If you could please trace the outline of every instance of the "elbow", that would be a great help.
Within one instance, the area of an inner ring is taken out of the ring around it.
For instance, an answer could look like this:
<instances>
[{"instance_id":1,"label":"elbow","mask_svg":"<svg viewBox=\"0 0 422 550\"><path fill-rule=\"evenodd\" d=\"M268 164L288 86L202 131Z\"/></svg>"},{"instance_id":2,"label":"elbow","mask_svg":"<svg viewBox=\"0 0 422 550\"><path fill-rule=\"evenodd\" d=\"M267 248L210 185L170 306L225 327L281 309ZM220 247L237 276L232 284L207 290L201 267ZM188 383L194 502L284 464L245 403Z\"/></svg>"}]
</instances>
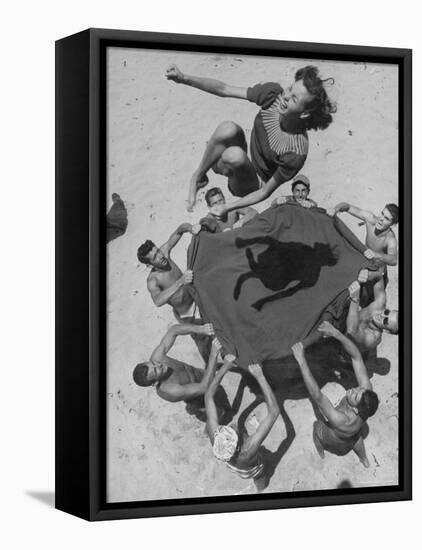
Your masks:
<instances>
[{"instance_id":1,"label":"elbow","mask_svg":"<svg viewBox=\"0 0 422 550\"><path fill-rule=\"evenodd\" d=\"M175 336L176 335L177 335L180 325L176 324L175 324L168 328L167 334Z\"/></svg>"},{"instance_id":2,"label":"elbow","mask_svg":"<svg viewBox=\"0 0 422 550\"><path fill-rule=\"evenodd\" d=\"M264 185L261 189L260 191L260 195L261 195L259 200L265 200L269 197L271 196L274 191L274 189L270 189L269 187Z\"/></svg>"},{"instance_id":3,"label":"elbow","mask_svg":"<svg viewBox=\"0 0 422 550\"><path fill-rule=\"evenodd\" d=\"M215 90L215 94L220 97L228 97L227 86L225 83L219 83L216 88Z\"/></svg>"},{"instance_id":4,"label":"elbow","mask_svg":"<svg viewBox=\"0 0 422 550\"><path fill-rule=\"evenodd\" d=\"M164 300L160 295L156 295L158 296L152 297L153 302L156 307L161 307L167 303L167 300Z\"/></svg>"}]
</instances>

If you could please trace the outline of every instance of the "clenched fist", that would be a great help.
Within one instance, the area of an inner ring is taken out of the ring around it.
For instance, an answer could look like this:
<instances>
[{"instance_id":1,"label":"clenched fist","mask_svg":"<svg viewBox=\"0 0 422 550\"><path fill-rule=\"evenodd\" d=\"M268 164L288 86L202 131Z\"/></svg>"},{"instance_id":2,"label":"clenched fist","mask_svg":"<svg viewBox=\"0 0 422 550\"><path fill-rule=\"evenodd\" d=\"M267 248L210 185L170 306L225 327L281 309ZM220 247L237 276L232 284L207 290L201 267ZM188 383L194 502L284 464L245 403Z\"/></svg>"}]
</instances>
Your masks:
<instances>
[{"instance_id":1,"label":"clenched fist","mask_svg":"<svg viewBox=\"0 0 422 550\"><path fill-rule=\"evenodd\" d=\"M171 64L167 69L165 75L167 79L173 81L177 83L182 83L184 79L184 75L180 70L175 64Z\"/></svg>"}]
</instances>

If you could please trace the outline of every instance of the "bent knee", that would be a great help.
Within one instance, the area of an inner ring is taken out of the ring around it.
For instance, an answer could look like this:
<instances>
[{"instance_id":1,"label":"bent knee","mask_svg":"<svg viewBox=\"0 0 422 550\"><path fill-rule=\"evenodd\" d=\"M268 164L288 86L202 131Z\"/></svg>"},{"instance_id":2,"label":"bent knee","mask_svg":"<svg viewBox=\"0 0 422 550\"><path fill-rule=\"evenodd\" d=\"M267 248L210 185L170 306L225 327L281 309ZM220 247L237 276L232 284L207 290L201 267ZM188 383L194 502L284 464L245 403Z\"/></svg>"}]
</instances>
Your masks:
<instances>
[{"instance_id":1,"label":"bent knee","mask_svg":"<svg viewBox=\"0 0 422 550\"><path fill-rule=\"evenodd\" d=\"M220 139L231 140L235 140L239 141L239 145L245 141L244 131L239 125L234 122L230 121L225 121L221 123L217 126L216 133Z\"/></svg>"},{"instance_id":2,"label":"bent knee","mask_svg":"<svg viewBox=\"0 0 422 550\"><path fill-rule=\"evenodd\" d=\"M228 164L232 167L238 167L243 165L248 162L248 158L246 152L239 146L231 146L224 151L221 157L224 163Z\"/></svg>"}]
</instances>

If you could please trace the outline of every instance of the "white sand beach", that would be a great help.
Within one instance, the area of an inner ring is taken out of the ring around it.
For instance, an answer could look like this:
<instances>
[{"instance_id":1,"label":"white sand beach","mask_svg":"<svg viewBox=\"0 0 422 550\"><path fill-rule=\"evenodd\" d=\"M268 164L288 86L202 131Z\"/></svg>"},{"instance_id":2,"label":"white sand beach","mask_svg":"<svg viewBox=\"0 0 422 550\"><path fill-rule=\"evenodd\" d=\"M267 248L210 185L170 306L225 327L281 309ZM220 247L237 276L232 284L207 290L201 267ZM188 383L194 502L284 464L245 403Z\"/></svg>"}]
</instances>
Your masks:
<instances>
[{"instance_id":1,"label":"white sand beach","mask_svg":"<svg viewBox=\"0 0 422 550\"><path fill-rule=\"evenodd\" d=\"M368 487L398 484L398 337L385 333L377 352L379 360L371 379L380 400L378 412L368 422L370 430L365 443L371 467L365 469L353 453L340 457L327 453L324 461L317 455L312 439L312 428L315 417L297 368L290 371L285 382L298 398L283 398L285 388L281 388L282 413L263 445L272 455L274 470L266 487L257 486L252 480L242 480L214 459L203 422L187 414L184 403L169 403L159 398L153 388L140 388L131 380L135 364L147 359L169 326L176 322L168 305L156 309L146 288L148 268L137 261L136 250L148 238L161 245L181 222L196 223L207 211L202 192L194 213L186 213L188 182L201 157L205 144L218 123L224 120L235 120L246 130L248 142L257 106L246 101L219 98L166 80L164 74L169 63L176 63L185 73L216 78L235 85L248 86L267 81L289 84L297 69L311 62L319 67L323 77L334 77L335 83L329 91L339 108L328 130L309 133L309 154L302 172L311 180L311 197L325 208L344 200L378 213L387 202L398 202L398 93L397 68L393 66L294 59L281 59L112 48L108 58L108 124L107 195L110 207L112 192L120 195L128 210L127 232L107 245L108 265L107 430L107 500L117 502L297 491L343 487ZM180 337L170 354L194 366L205 367L191 337ZM389 268L388 306L395 309L398 305L397 268ZM186 267L186 250L191 237L185 235L171 254L183 271ZM222 382L230 400L235 399L241 376L231 371ZM344 391L340 379L326 384L322 390L335 402ZM265 411L262 403L249 416L246 425L251 431ZM355 219L343 213L342 218L363 241L364 230ZM230 195L223 177L210 172L210 185L222 187L229 201ZM285 184L268 200L256 208L262 212L277 195L290 194L290 184ZM243 395L238 415L256 398L247 387Z\"/></svg>"}]
</instances>

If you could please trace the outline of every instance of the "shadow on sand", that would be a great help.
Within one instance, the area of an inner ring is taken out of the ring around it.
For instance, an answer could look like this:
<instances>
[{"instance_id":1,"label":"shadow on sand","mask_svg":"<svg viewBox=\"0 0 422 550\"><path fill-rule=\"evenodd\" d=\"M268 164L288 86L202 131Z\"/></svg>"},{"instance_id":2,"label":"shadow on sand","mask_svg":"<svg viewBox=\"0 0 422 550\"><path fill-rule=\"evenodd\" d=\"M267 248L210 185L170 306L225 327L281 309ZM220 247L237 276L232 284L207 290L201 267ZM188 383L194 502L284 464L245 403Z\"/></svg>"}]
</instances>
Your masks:
<instances>
[{"instance_id":1,"label":"shadow on sand","mask_svg":"<svg viewBox=\"0 0 422 550\"><path fill-rule=\"evenodd\" d=\"M114 193L112 195L113 204L109 211L107 215L107 227L106 242L108 243L125 233L127 228L128 222L127 211L125 205L123 201L118 194Z\"/></svg>"},{"instance_id":2,"label":"shadow on sand","mask_svg":"<svg viewBox=\"0 0 422 550\"><path fill-rule=\"evenodd\" d=\"M264 363L264 373L277 398L281 416L286 426L286 436L275 451L271 451L263 445L260 452L264 465L264 475L254 481L258 492L263 491L268 485L278 465L292 443L296 434L293 424L284 407L285 401L309 398L307 390L303 382L298 365L293 357L289 357L282 360L272 360ZM356 381L351 362L345 360L339 353L339 347L334 343L329 341L317 344L307 350L307 357L308 363L317 382L322 389L329 382L339 383L345 390L356 387ZM238 419L238 428L241 433L246 431L245 423L248 417L264 400L256 380L247 372L241 369L233 369L234 373L239 371L242 375L231 409L232 418L239 410L246 386L255 396L254 401L243 410ZM378 358L375 353L366 357L365 361L370 379L375 373L384 377L390 370L390 361L384 358ZM323 419L322 415L312 402L316 419ZM369 429L366 423L363 434L364 440L369 433ZM338 487L350 487L348 480L344 480Z\"/></svg>"}]
</instances>

